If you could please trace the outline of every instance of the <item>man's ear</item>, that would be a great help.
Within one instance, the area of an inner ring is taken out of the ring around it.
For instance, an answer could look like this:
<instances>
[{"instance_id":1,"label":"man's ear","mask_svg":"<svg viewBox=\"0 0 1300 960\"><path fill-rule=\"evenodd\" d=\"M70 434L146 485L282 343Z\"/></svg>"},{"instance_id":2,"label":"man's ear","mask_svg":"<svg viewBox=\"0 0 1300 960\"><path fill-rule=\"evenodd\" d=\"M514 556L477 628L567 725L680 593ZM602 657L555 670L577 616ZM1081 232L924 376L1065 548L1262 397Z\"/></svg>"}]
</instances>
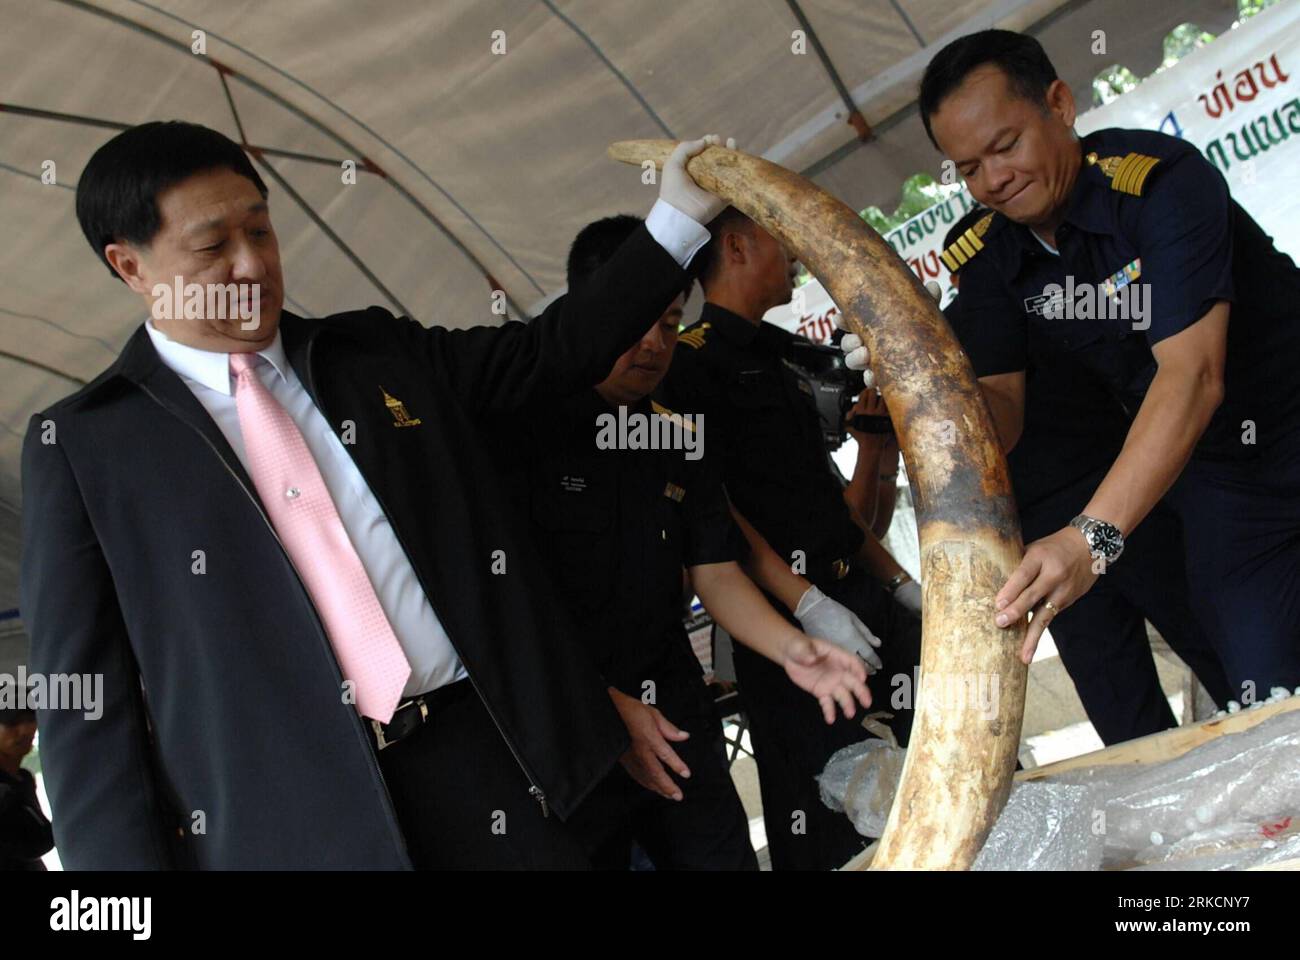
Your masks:
<instances>
[{"instance_id":1,"label":"man's ear","mask_svg":"<svg viewBox=\"0 0 1300 960\"><path fill-rule=\"evenodd\" d=\"M1045 98L1049 110L1061 120L1067 128L1073 128L1077 112L1075 100L1071 88L1062 80L1058 78L1051 83L1047 89Z\"/></svg>"},{"instance_id":2,"label":"man's ear","mask_svg":"<svg viewBox=\"0 0 1300 960\"><path fill-rule=\"evenodd\" d=\"M112 268L134 292L151 295L152 287L143 274L144 268L142 254L132 245L121 243L110 243L104 249L104 256Z\"/></svg>"},{"instance_id":3,"label":"man's ear","mask_svg":"<svg viewBox=\"0 0 1300 960\"><path fill-rule=\"evenodd\" d=\"M745 242L745 236L740 230L733 230L724 234L724 253L729 260L736 263L744 263L747 259L747 252Z\"/></svg>"}]
</instances>

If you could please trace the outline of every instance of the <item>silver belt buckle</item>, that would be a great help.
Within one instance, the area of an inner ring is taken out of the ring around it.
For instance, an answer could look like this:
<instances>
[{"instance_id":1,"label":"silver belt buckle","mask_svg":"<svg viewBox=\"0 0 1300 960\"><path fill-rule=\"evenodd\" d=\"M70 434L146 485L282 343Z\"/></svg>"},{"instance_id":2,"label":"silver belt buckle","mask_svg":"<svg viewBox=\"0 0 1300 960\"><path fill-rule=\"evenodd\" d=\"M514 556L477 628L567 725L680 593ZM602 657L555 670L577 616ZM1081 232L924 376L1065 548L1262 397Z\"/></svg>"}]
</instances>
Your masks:
<instances>
[{"instance_id":1,"label":"silver belt buckle","mask_svg":"<svg viewBox=\"0 0 1300 960\"><path fill-rule=\"evenodd\" d=\"M383 723L370 717L370 722L375 736L378 749L381 751L399 741L389 741L385 736ZM394 716L409 705L414 704L419 707L422 723L428 718L428 707L423 696L412 699L398 705L394 712Z\"/></svg>"}]
</instances>

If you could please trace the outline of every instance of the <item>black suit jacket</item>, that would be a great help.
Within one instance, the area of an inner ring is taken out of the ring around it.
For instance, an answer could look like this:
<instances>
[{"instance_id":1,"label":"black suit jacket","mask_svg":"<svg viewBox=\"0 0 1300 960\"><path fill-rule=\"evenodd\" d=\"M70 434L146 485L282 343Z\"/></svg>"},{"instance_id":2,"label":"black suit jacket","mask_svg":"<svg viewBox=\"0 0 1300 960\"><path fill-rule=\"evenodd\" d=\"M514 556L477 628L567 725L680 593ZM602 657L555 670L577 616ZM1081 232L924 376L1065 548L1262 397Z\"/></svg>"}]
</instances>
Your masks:
<instances>
[{"instance_id":1,"label":"black suit jacket","mask_svg":"<svg viewBox=\"0 0 1300 960\"><path fill-rule=\"evenodd\" d=\"M341 696L342 677L312 604L265 516L252 483L215 424L180 378L161 362L142 326L110 369L77 393L32 418L23 453L24 507L21 612L31 635L34 672L104 674L104 716L93 721L71 710L41 710L41 752L61 859L68 868L410 868L404 842L363 722ZM628 744L599 676L570 631L552 615L548 586L522 558L530 547L504 506L484 445L511 441L475 431L470 415L573 392L602 379L620 353L643 335L683 286L685 273L641 226L599 273L530 323L457 331L425 327L375 307L312 321L285 314L280 325L288 359L335 431L356 425L349 451L379 501L466 669L528 777L554 812L567 817ZM399 427L383 393L401 400L418 426ZM491 573L496 550L505 551L506 573ZM202 549L207 572L193 572Z\"/></svg>"}]
</instances>

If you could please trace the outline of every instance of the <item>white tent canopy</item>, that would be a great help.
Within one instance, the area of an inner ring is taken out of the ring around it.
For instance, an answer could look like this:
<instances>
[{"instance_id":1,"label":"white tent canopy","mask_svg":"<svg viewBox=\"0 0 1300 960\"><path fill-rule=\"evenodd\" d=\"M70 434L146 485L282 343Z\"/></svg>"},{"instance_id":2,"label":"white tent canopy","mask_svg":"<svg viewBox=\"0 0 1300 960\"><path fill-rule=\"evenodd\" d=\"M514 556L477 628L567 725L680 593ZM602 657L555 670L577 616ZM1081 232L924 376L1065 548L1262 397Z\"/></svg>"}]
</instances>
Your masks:
<instances>
[{"instance_id":1,"label":"white tent canopy","mask_svg":"<svg viewBox=\"0 0 1300 960\"><path fill-rule=\"evenodd\" d=\"M98 375L144 317L141 303L108 275L79 234L73 207L75 183L89 155L120 126L176 117L203 123L266 152L261 154L284 261L288 309L312 316L376 302L429 323L458 327L503 321L492 310L491 289L502 289L519 315L561 287L568 243L582 225L605 214L648 211L656 189L604 155L611 140L646 137L685 138L713 132L736 137L743 148L805 172L857 210L871 203L891 211L906 175L940 168L912 106L919 74L938 47L960 34L995 25L1035 32L1085 105L1095 73L1117 61L1142 76L1159 65L1163 35L1186 20L1218 34L1236 17L1234 0L1137 5L1121 0L691 0L390 0L378 5L339 0L204 3L198 0L0 0L0 215L6 228L0 271L0 612L17 606L19 451L29 415ZM863 115L875 137L860 141L837 82ZM344 160L357 161L356 184L342 183ZM1105 57L1091 52L1096 29L1108 37ZM202 30L207 55L192 53L196 30ZM52 161L56 183L41 182Z\"/></svg>"}]
</instances>

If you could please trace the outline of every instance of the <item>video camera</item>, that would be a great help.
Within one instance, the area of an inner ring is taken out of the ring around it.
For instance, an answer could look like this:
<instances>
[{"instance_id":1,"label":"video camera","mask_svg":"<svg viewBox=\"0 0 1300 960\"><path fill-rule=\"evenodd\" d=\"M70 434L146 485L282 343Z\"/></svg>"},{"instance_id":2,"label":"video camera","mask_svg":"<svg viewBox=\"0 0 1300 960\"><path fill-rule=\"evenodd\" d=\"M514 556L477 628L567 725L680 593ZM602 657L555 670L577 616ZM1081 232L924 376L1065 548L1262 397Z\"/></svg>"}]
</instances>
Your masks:
<instances>
[{"instance_id":1,"label":"video camera","mask_svg":"<svg viewBox=\"0 0 1300 960\"><path fill-rule=\"evenodd\" d=\"M865 386L862 372L848 369L838 343L844 332L836 329L830 345L816 344L801 338L790 341L785 363L808 388L817 406L824 442L828 451L838 450L848 437L844 418ZM856 415L853 420L853 428L862 432L883 434L892 433L892 426L888 417Z\"/></svg>"}]
</instances>

